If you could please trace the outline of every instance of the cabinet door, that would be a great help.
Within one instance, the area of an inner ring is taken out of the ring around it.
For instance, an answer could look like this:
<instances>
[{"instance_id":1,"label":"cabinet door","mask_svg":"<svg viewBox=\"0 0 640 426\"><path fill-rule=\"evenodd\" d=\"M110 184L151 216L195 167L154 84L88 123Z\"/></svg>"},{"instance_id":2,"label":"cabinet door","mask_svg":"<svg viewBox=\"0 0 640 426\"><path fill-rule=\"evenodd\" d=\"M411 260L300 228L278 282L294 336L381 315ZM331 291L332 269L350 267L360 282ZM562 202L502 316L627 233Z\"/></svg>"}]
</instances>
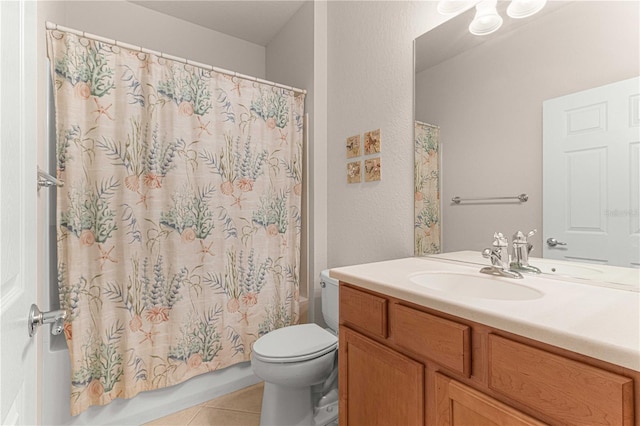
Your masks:
<instances>
[{"instance_id":1,"label":"cabinet door","mask_svg":"<svg viewBox=\"0 0 640 426\"><path fill-rule=\"evenodd\" d=\"M341 426L424 425L424 369L423 365L341 325L339 348L339 384L340 404L339 409L340 417L339 422Z\"/></svg>"},{"instance_id":2,"label":"cabinet door","mask_svg":"<svg viewBox=\"0 0 640 426\"><path fill-rule=\"evenodd\" d=\"M545 425L535 419L508 406L478 391L440 374L436 374L436 426L520 426Z\"/></svg>"}]
</instances>

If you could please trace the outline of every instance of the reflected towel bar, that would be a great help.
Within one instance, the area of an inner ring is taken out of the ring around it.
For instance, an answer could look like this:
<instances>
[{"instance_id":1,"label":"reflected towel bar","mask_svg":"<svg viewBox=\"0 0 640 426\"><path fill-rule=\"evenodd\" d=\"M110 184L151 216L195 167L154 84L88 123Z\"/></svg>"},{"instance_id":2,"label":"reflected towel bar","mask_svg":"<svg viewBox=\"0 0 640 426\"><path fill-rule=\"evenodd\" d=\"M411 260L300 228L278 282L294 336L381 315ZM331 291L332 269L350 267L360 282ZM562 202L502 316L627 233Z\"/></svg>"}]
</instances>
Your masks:
<instances>
[{"instance_id":1,"label":"reflected towel bar","mask_svg":"<svg viewBox=\"0 0 640 426\"><path fill-rule=\"evenodd\" d=\"M494 197L472 198L462 198L457 196L451 199L454 204L459 204L464 201L483 201L506 200L518 200L523 203L528 201L528 195L524 193L517 196L501 197Z\"/></svg>"},{"instance_id":2,"label":"reflected towel bar","mask_svg":"<svg viewBox=\"0 0 640 426\"><path fill-rule=\"evenodd\" d=\"M56 186L56 187L60 187L64 186L64 183L38 168L37 175L37 181L38 187L46 187L48 188Z\"/></svg>"}]
</instances>

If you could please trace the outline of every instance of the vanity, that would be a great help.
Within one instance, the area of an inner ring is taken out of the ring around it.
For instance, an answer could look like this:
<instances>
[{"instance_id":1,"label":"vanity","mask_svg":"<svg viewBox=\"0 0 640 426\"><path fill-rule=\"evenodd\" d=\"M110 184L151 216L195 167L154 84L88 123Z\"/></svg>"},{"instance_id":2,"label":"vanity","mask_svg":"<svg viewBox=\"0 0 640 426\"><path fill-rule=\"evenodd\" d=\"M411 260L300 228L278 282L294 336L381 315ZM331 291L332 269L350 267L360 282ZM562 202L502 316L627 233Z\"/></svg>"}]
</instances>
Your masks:
<instances>
[{"instance_id":1,"label":"vanity","mask_svg":"<svg viewBox=\"0 0 640 426\"><path fill-rule=\"evenodd\" d=\"M542 274L517 280L480 274L478 265L427 257L416 257L333 269L329 275L340 281L339 390L341 425L575 425L640 425L640 291L589 284Z\"/></svg>"}]
</instances>

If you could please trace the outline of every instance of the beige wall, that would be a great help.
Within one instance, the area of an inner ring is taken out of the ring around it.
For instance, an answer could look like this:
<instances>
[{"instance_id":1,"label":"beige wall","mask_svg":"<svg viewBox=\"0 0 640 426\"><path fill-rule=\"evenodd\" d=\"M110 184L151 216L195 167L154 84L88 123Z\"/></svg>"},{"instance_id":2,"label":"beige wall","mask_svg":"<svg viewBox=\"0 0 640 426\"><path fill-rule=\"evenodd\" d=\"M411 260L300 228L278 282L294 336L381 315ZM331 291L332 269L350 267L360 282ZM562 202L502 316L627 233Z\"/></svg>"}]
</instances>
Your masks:
<instances>
[{"instance_id":1,"label":"beige wall","mask_svg":"<svg viewBox=\"0 0 640 426\"><path fill-rule=\"evenodd\" d=\"M314 55L313 63L314 71L313 98L313 144L309 152L309 162L310 166L308 171L312 184L310 188L310 235L312 235L312 242L309 247L310 267L310 276L313 281L313 298L309 308L311 319L321 323L321 307L320 272L327 267L327 256L328 238L327 234L328 212L328 188L326 176L328 162L327 158L328 82L328 3L324 1L314 1Z\"/></svg>"},{"instance_id":2,"label":"beige wall","mask_svg":"<svg viewBox=\"0 0 640 426\"><path fill-rule=\"evenodd\" d=\"M640 75L639 2L601 2L578 2L558 9L508 34L496 33L497 37L419 74L416 80L416 119L440 126L443 164L443 251L479 250L490 245L494 231L501 231L510 237L516 230L526 231L536 228L540 231L533 240L536 256L542 256L542 104L544 100ZM530 196L525 204L453 205L450 201L453 196L501 196L516 195L524 192Z\"/></svg>"},{"instance_id":3,"label":"beige wall","mask_svg":"<svg viewBox=\"0 0 640 426\"><path fill-rule=\"evenodd\" d=\"M435 12L436 2L382 1L331 1L328 6L328 161L327 174L328 196L328 265L332 267L409 256L413 253L413 39L445 19ZM346 184L346 137L381 128L381 182Z\"/></svg>"}]
</instances>

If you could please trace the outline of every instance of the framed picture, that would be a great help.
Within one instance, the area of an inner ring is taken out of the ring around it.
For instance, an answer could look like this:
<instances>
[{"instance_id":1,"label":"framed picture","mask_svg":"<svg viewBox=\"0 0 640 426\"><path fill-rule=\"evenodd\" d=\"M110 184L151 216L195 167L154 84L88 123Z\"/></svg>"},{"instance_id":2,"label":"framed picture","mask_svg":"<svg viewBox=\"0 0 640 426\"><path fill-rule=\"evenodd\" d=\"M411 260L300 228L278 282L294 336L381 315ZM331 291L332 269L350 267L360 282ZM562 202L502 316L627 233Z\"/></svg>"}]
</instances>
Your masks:
<instances>
[{"instance_id":1,"label":"framed picture","mask_svg":"<svg viewBox=\"0 0 640 426\"><path fill-rule=\"evenodd\" d=\"M374 157L376 158L366 159L365 162L365 182L377 181L381 180L381 157Z\"/></svg>"},{"instance_id":2,"label":"framed picture","mask_svg":"<svg viewBox=\"0 0 640 426\"><path fill-rule=\"evenodd\" d=\"M352 158L357 157L361 155L361 140L360 135L355 135L347 138L346 146L347 154L347 158Z\"/></svg>"},{"instance_id":3,"label":"framed picture","mask_svg":"<svg viewBox=\"0 0 640 426\"><path fill-rule=\"evenodd\" d=\"M380 129L375 130L364 133L364 149L365 155L377 154L381 152L381 140Z\"/></svg>"},{"instance_id":4,"label":"framed picture","mask_svg":"<svg viewBox=\"0 0 640 426\"><path fill-rule=\"evenodd\" d=\"M355 161L347 163L347 183L361 183L361 161Z\"/></svg>"}]
</instances>

